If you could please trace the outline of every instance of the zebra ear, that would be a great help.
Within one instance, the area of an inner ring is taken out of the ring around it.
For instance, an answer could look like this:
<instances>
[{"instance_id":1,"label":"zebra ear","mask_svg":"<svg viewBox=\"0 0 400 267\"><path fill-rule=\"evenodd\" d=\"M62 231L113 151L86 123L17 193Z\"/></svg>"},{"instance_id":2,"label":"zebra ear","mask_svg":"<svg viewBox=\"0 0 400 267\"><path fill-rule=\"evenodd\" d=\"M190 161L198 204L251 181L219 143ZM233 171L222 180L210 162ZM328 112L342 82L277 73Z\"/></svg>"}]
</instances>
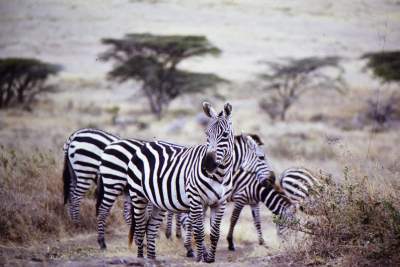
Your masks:
<instances>
[{"instance_id":1,"label":"zebra ear","mask_svg":"<svg viewBox=\"0 0 400 267\"><path fill-rule=\"evenodd\" d=\"M210 103L207 102L203 102L203 109L206 115L211 118L215 118L217 117L217 113L215 111L212 107Z\"/></svg>"},{"instance_id":2,"label":"zebra ear","mask_svg":"<svg viewBox=\"0 0 400 267\"><path fill-rule=\"evenodd\" d=\"M255 140L253 140L253 138L249 135L243 135L246 137L247 141L247 143L251 146L249 147L256 148L257 146L257 144Z\"/></svg>"},{"instance_id":3,"label":"zebra ear","mask_svg":"<svg viewBox=\"0 0 400 267\"><path fill-rule=\"evenodd\" d=\"M258 136L260 135L254 134L249 134L249 135L257 144L261 146L261 145L265 145L264 144L260 137Z\"/></svg>"},{"instance_id":4,"label":"zebra ear","mask_svg":"<svg viewBox=\"0 0 400 267\"><path fill-rule=\"evenodd\" d=\"M224 106L224 108L225 116L228 117L231 115L232 111L232 106L231 104L227 102Z\"/></svg>"}]
</instances>

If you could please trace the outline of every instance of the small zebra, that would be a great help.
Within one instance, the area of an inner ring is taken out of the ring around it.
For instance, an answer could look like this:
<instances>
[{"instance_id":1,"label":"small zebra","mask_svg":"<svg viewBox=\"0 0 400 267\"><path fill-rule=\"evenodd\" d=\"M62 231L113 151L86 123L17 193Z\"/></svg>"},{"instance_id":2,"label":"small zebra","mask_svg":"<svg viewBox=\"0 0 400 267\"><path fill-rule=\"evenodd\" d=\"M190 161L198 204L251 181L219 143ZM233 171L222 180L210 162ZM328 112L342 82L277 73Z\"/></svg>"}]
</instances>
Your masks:
<instances>
[{"instance_id":1,"label":"small zebra","mask_svg":"<svg viewBox=\"0 0 400 267\"><path fill-rule=\"evenodd\" d=\"M156 142L145 143L128 164L128 176L129 192L132 199L132 210L133 218L129 235L131 244L133 236L138 249L138 257L143 257L144 237L147 231L147 258L155 258L155 239L166 210L177 212L189 212L190 226L193 230L197 248L197 261L214 262L216 249L220 233L220 224L225 208L227 198L232 190L233 145L234 141L233 129L231 121L232 106L228 103L224 105L224 110L217 114L211 106L205 102L203 108L206 115L211 118L206 130L207 144L180 148ZM204 238L204 226L203 209L207 206L211 206L211 246L210 251L206 253ZM146 219L146 208L149 201L153 206L150 218Z\"/></svg>"},{"instance_id":2,"label":"small zebra","mask_svg":"<svg viewBox=\"0 0 400 267\"><path fill-rule=\"evenodd\" d=\"M80 215L80 204L81 200L93 183L96 184L100 163L101 154L106 146L112 142L119 139L119 137L97 129L84 128L76 131L68 138L64 145L64 168L63 172L64 192L64 204L69 203L69 214L73 222L78 223Z\"/></svg>"},{"instance_id":3,"label":"small zebra","mask_svg":"<svg viewBox=\"0 0 400 267\"><path fill-rule=\"evenodd\" d=\"M280 176L279 183L280 189L291 201L299 209L303 211L304 209L304 204L312 205L312 201L310 194L311 192L316 190L321 184L313 173L309 170L303 167L291 167L282 172Z\"/></svg>"}]
</instances>

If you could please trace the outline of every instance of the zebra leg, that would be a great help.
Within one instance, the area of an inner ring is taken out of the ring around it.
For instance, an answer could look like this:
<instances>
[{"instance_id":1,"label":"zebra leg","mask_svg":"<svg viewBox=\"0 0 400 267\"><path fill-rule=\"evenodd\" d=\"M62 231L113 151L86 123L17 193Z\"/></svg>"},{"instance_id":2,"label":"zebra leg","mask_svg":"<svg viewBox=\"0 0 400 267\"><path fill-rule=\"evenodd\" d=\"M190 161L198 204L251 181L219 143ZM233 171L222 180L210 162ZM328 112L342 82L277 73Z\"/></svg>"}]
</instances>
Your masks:
<instances>
[{"instance_id":1,"label":"zebra leg","mask_svg":"<svg viewBox=\"0 0 400 267\"><path fill-rule=\"evenodd\" d=\"M122 190L120 186L110 186L104 185L101 181L98 186L103 186L103 196L99 197L98 195L98 201L101 203L98 203L97 216L98 238L98 243L101 249L106 249L105 234L105 227L107 218L112 207L117 197L121 194ZM131 205L129 201L129 210ZM101 176L99 179L103 179Z\"/></svg>"},{"instance_id":2,"label":"zebra leg","mask_svg":"<svg viewBox=\"0 0 400 267\"><path fill-rule=\"evenodd\" d=\"M205 263L206 262L210 263L215 261L215 255L218 242L220 234L220 226L221 222L225 209L226 205L226 201L223 201L222 203L215 207L211 207L211 232L210 234L211 246L210 250L205 259Z\"/></svg>"},{"instance_id":3,"label":"zebra leg","mask_svg":"<svg viewBox=\"0 0 400 267\"><path fill-rule=\"evenodd\" d=\"M182 234L181 231L181 213L177 213L176 216L176 237L179 239L181 239Z\"/></svg>"},{"instance_id":4,"label":"zebra leg","mask_svg":"<svg viewBox=\"0 0 400 267\"><path fill-rule=\"evenodd\" d=\"M169 211L168 210L167 219L167 223L166 230L165 234L167 239L170 239L172 230L172 226L173 214L174 216L173 212Z\"/></svg>"},{"instance_id":5,"label":"zebra leg","mask_svg":"<svg viewBox=\"0 0 400 267\"><path fill-rule=\"evenodd\" d=\"M228 249L232 251L236 250L235 249L233 241L233 234L235 226L240 216L240 214L244 206L244 204L238 201L235 201L234 208L233 212L232 213L229 231L227 237L228 245Z\"/></svg>"},{"instance_id":6,"label":"zebra leg","mask_svg":"<svg viewBox=\"0 0 400 267\"><path fill-rule=\"evenodd\" d=\"M80 222L80 204L83 197L89 189L91 187L92 183L93 180L88 178L83 177L78 177L77 179L77 183L72 193L69 205L69 214L72 220L76 224Z\"/></svg>"},{"instance_id":7,"label":"zebra leg","mask_svg":"<svg viewBox=\"0 0 400 267\"><path fill-rule=\"evenodd\" d=\"M151 215L147 225L147 257L150 259L154 259L156 258L155 247L155 239L156 239L159 228L163 220L164 214L165 216L165 211L159 209L154 206L153 207L152 213Z\"/></svg>"},{"instance_id":8,"label":"zebra leg","mask_svg":"<svg viewBox=\"0 0 400 267\"><path fill-rule=\"evenodd\" d=\"M123 213L124 219L127 225L130 225L131 223L132 216L131 211L131 200L129 194L126 192L125 191L124 198Z\"/></svg>"},{"instance_id":9,"label":"zebra leg","mask_svg":"<svg viewBox=\"0 0 400 267\"><path fill-rule=\"evenodd\" d=\"M197 253L196 257L196 261L201 261L206 255L205 245L204 238L205 240L204 226L204 221L203 206L198 204L202 204L201 203L196 201L195 205L191 205L189 216L190 217L189 222L190 227L192 227L196 244L196 249Z\"/></svg>"},{"instance_id":10,"label":"zebra leg","mask_svg":"<svg viewBox=\"0 0 400 267\"><path fill-rule=\"evenodd\" d=\"M190 216L186 213L181 213L179 217L180 217L181 220L184 220L183 225L183 226L185 230L184 247L186 248L187 254L186 252L186 257L190 257L190 258L194 257L194 253L191 244L192 246L192 224L190 220Z\"/></svg>"},{"instance_id":11,"label":"zebra leg","mask_svg":"<svg viewBox=\"0 0 400 267\"><path fill-rule=\"evenodd\" d=\"M256 228L257 233L259 242L259 245L263 245L264 244L264 240L262 234L260 216L260 212L259 205L257 204L252 204L251 207L253 219L254 224Z\"/></svg>"},{"instance_id":12,"label":"zebra leg","mask_svg":"<svg viewBox=\"0 0 400 267\"><path fill-rule=\"evenodd\" d=\"M144 236L146 231L147 221L146 214L147 200L141 197L133 197L132 200L132 205L134 205L134 212L133 216L135 223L135 229L134 238L138 249L137 252L137 257L142 258L143 258L144 252Z\"/></svg>"}]
</instances>

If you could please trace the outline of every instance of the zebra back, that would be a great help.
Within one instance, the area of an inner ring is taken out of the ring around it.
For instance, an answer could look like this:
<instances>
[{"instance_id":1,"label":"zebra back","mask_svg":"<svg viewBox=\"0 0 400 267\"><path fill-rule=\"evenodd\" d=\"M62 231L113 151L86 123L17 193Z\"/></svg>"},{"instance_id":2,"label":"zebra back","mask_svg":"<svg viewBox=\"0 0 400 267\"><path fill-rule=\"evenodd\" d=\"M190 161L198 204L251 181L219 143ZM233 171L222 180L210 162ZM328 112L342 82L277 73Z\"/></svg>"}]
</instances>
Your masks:
<instances>
[{"instance_id":1,"label":"zebra back","mask_svg":"<svg viewBox=\"0 0 400 267\"><path fill-rule=\"evenodd\" d=\"M285 170L280 176L280 187L282 191L291 201L297 205L299 205L309 197L311 192L316 186L320 185L320 183L314 174L309 170L303 167L292 167Z\"/></svg>"}]
</instances>

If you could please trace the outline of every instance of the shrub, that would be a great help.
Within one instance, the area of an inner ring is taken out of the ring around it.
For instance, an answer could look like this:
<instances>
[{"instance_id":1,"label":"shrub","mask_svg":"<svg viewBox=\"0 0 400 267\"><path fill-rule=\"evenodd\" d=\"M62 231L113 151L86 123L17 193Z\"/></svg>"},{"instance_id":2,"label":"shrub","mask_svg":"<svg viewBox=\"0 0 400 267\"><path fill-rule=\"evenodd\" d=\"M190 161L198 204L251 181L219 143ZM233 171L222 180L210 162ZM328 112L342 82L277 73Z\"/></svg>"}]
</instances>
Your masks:
<instances>
[{"instance_id":1,"label":"shrub","mask_svg":"<svg viewBox=\"0 0 400 267\"><path fill-rule=\"evenodd\" d=\"M335 184L330 176L319 176L322 183L320 187L316 188L316 192L313 196L315 200L310 204L305 203L305 211L317 215L312 217L311 221L298 223L291 227L306 233L306 242L298 246L296 255L302 259L316 259L322 262L343 257L352 259L350 265L381 264L387 264L400 263L400 257L398 253L400 246L400 207L399 196L384 191L376 190L367 178L350 177L349 172L344 171L344 182Z\"/></svg>"}]
</instances>

